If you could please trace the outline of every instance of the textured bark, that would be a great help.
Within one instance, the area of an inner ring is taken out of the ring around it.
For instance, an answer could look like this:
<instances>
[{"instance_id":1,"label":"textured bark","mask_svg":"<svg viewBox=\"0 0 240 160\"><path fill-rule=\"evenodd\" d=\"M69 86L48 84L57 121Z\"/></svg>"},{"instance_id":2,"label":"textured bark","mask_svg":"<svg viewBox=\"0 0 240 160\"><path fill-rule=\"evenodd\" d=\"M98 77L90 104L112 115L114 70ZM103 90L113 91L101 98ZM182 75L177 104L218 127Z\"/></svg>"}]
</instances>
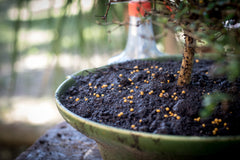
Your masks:
<instances>
[{"instance_id":1,"label":"textured bark","mask_svg":"<svg viewBox=\"0 0 240 160\"><path fill-rule=\"evenodd\" d=\"M185 34L185 41L183 57L182 62L178 79L178 83L177 83L179 86L183 86L189 84L191 81L191 77L193 64L195 49L196 42L195 41L193 38Z\"/></svg>"}]
</instances>

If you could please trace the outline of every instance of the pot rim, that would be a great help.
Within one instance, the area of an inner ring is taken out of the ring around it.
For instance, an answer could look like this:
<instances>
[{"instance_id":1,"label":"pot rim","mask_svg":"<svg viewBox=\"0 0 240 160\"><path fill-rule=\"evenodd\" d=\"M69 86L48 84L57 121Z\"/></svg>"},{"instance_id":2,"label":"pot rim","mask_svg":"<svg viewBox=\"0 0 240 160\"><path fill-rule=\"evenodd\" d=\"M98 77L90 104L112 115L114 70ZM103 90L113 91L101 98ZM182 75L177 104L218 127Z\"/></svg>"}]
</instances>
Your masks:
<instances>
[{"instance_id":1,"label":"pot rim","mask_svg":"<svg viewBox=\"0 0 240 160\"><path fill-rule=\"evenodd\" d=\"M136 131L120 128L115 127L99 123L80 116L74 113L69 110L60 102L59 98L59 94L64 88L66 84L71 83L68 81L72 81L74 76L75 76L79 75L85 71L90 71L90 72L96 68L92 69L87 69L76 72L69 76L67 76L67 79L62 82L58 87L55 92L55 99L58 109L62 110L63 111L70 116L87 125L101 129L110 131L116 133L120 133L126 135L134 135L143 137L148 138L159 139L163 139L175 141L200 141L198 140L205 141L225 141L234 140L239 141L240 139L240 135L228 136L191 136L175 135L159 134L147 133L149 132ZM102 66L104 67L99 67L98 69L106 67L107 66Z\"/></svg>"}]
</instances>

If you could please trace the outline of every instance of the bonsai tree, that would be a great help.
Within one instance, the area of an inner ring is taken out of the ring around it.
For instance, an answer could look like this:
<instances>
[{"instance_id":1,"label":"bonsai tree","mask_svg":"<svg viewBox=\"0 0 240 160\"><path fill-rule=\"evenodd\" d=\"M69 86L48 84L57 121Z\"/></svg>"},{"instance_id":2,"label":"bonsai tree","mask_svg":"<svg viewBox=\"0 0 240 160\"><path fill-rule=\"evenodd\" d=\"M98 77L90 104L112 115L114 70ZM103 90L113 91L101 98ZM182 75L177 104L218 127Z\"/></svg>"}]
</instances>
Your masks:
<instances>
[{"instance_id":1,"label":"bonsai tree","mask_svg":"<svg viewBox=\"0 0 240 160\"><path fill-rule=\"evenodd\" d=\"M157 17L155 24L161 27L169 29L175 32L182 31L184 32L185 40L183 56L182 63L179 76L177 86L183 86L189 84L191 81L191 76L194 56L195 54L195 49L198 48L198 44L201 43L207 46L211 46L218 55L220 60L225 59L227 60L227 67L219 67L218 73L229 73L229 79L234 80L240 73L238 69L240 66L239 60L240 38L240 31L239 27L240 19L240 11L239 9L240 5L237 0L223 0L215 1L193 0L194 1L188 0L181 1L179 0L172 1L166 0L152 0L153 8L150 14L153 16ZM128 0L110 0L105 14L102 18L106 20L112 2L124 2ZM223 58L230 53L233 57Z\"/></svg>"},{"instance_id":2,"label":"bonsai tree","mask_svg":"<svg viewBox=\"0 0 240 160\"><path fill-rule=\"evenodd\" d=\"M230 57L224 59L228 60L226 69L219 68L218 72L224 72L229 73L229 79L234 80L240 73L238 69L240 65L239 60L240 29L239 28L240 16L239 3L235 0L224 0L214 1L194 0L195 1L186 0L182 1L178 0L173 1L159 0L155 0L153 8L152 15L162 18L166 19L162 25L176 32L176 31L183 30L185 38L184 50L182 62L178 79L178 85L181 86L189 84L191 80L191 76L194 56L195 52L198 42L205 42L205 45L212 46L215 50L215 51L219 56L223 57L230 53L234 56Z\"/></svg>"}]
</instances>

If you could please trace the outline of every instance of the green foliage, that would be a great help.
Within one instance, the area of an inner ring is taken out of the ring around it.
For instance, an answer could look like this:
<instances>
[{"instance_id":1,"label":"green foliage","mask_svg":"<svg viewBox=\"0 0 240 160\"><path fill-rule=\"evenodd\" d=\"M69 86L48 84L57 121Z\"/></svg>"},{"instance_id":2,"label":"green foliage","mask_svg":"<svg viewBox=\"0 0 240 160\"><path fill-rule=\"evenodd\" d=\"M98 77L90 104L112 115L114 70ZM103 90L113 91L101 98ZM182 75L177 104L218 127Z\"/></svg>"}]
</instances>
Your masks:
<instances>
[{"instance_id":1,"label":"green foliage","mask_svg":"<svg viewBox=\"0 0 240 160\"><path fill-rule=\"evenodd\" d=\"M230 81L232 81L236 80L236 79L240 74L240 69L239 71L240 67L240 63L239 59L234 59L230 61L232 62L228 64L225 72L230 71L232 72L228 72L228 77Z\"/></svg>"},{"instance_id":2,"label":"green foliage","mask_svg":"<svg viewBox=\"0 0 240 160\"><path fill-rule=\"evenodd\" d=\"M227 94L219 92L216 92L210 95L205 95L203 99L202 104L204 107L200 112L200 116L203 118L209 117L211 115L215 108L219 103L223 103L229 100L230 98L231 97Z\"/></svg>"},{"instance_id":3,"label":"green foliage","mask_svg":"<svg viewBox=\"0 0 240 160\"><path fill-rule=\"evenodd\" d=\"M240 65L240 56L238 55L233 55L226 57L227 56L223 57L219 57L218 62L216 65L218 66L215 71L214 75L218 76L221 75L227 75L229 81L234 81L238 78L240 74L240 69L239 71Z\"/></svg>"}]
</instances>

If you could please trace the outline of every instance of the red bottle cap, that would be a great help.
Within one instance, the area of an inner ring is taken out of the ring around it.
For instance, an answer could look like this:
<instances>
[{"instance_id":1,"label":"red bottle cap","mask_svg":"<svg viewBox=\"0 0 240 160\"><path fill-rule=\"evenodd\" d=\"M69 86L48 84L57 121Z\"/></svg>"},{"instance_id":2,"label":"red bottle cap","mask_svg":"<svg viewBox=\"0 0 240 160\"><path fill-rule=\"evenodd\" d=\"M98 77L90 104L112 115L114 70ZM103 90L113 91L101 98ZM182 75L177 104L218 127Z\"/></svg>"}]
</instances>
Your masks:
<instances>
[{"instance_id":1,"label":"red bottle cap","mask_svg":"<svg viewBox=\"0 0 240 160\"><path fill-rule=\"evenodd\" d=\"M143 2L129 2L128 7L129 16L133 16L138 17L145 16L147 12L151 11L151 3L149 1L145 1Z\"/></svg>"}]
</instances>

